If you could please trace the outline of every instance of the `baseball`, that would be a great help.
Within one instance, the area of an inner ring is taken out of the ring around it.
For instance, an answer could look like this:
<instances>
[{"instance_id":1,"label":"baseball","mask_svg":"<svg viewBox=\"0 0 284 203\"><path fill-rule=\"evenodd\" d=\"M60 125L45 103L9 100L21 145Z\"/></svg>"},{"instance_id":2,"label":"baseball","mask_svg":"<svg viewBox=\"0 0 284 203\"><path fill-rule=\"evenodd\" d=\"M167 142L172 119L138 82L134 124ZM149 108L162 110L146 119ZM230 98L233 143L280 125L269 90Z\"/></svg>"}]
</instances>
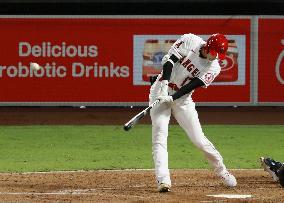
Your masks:
<instances>
[{"instance_id":1,"label":"baseball","mask_svg":"<svg viewBox=\"0 0 284 203\"><path fill-rule=\"evenodd\" d=\"M35 70L39 70L41 67L40 68L39 64L35 63L30 63L30 67Z\"/></svg>"}]
</instances>

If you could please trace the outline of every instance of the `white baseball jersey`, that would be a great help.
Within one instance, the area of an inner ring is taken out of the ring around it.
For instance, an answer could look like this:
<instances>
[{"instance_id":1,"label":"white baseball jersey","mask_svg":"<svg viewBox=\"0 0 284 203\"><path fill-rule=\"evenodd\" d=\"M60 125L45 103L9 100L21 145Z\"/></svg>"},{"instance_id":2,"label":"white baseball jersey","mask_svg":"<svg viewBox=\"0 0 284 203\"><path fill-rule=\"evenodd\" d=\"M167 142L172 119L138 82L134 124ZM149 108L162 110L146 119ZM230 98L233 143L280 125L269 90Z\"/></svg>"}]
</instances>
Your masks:
<instances>
[{"instance_id":1,"label":"white baseball jersey","mask_svg":"<svg viewBox=\"0 0 284 203\"><path fill-rule=\"evenodd\" d=\"M221 68L219 64L217 59L210 61L204 58L200 58L200 47L206 43L203 39L193 34L185 34L176 41L171 48L168 53L169 57L173 54L180 60L174 65L170 79L169 83L173 83L179 88L180 88L189 82L192 78L197 77L203 81L206 87L210 85L215 78L220 72Z\"/></svg>"}]
</instances>

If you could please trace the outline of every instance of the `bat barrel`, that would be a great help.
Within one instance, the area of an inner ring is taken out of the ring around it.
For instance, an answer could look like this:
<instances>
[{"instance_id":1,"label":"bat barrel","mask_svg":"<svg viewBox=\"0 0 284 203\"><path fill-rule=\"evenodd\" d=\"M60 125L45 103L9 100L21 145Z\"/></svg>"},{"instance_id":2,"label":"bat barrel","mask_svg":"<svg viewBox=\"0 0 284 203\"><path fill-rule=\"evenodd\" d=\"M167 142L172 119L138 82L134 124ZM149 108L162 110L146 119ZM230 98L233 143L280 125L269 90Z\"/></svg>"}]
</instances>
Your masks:
<instances>
[{"instance_id":1,"label":"bat barrel","mask_svg":"<svg viewBox=\"0 0 284 203\"><path fill-rule=\"evenodd\" d=\"M123 129L126 131L130 130L134 125L148 113L152 107L156 105L158 102L159 104L159 100L157 100L145 109L139 113L135 116L129 121L124 125Z\"/></svg>"},{"instance_id":2,"label":"bat barrel","mask_svg":"<svg viewBox=\"0 0 284 203\"><path fill-rule=\"evenodd\" d=\"M125 131L128 131L131 127L128 125L124 125L124 127L123 127Z\"/></svg>"}]
</instances>

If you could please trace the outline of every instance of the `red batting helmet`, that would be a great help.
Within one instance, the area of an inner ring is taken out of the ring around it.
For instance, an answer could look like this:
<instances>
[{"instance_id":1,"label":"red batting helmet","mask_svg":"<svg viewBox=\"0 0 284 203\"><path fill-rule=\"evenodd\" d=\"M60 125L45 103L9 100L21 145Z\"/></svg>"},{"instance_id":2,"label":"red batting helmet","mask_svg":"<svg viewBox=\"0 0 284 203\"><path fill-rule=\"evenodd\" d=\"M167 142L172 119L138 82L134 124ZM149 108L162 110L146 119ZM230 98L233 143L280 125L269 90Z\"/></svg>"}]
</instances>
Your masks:
<instances>
[{"instance_id":1,"label":"red batting helmet","mask_svg":"<svg viewBox=\"0 0 284 203\"><path fill-rule=\"evenodd\" d=\"M214 56L217 55L217 58L222 60L226 58L225 57L228 47L228 42L225 36L221 34L217 33L212 35L211 35L208 39L205 45L205 47L210 54Z\"/></svg>"}]
</instances>

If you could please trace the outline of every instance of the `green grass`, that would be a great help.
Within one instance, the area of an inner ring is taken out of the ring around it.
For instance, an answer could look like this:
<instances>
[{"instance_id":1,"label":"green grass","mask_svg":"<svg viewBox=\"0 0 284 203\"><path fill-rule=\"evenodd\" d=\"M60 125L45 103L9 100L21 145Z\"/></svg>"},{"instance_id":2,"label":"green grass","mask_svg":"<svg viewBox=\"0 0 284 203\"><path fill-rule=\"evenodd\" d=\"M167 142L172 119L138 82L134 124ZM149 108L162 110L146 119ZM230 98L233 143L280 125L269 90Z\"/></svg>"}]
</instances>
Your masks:
<instances>
[{"instance_id":1,"label":"green grass","mask_svg":"<svg viewBox=\"0 0 284 203\"><path fill-rule=\"evenodd\" d=\"M76 170L139 168L153 168L151 149L151 126L147 125L138 125L129 132L124 132L121 126L0 126L0 172L13 172L63 170ZM224 161L228 168L259 168L258 158L261 156L269 156L279 160L283 160L284 148L284 126L270 125L264 125L260 126L252 125L248 126L240 125L204 125L203 128L206 135L219 151L223 155ZM168 149L169 151L169 160L170 168L210 168L200 151L193 146L185 134L179 126L170 126L170 132Z\"/></svg>"}]
</instances>

